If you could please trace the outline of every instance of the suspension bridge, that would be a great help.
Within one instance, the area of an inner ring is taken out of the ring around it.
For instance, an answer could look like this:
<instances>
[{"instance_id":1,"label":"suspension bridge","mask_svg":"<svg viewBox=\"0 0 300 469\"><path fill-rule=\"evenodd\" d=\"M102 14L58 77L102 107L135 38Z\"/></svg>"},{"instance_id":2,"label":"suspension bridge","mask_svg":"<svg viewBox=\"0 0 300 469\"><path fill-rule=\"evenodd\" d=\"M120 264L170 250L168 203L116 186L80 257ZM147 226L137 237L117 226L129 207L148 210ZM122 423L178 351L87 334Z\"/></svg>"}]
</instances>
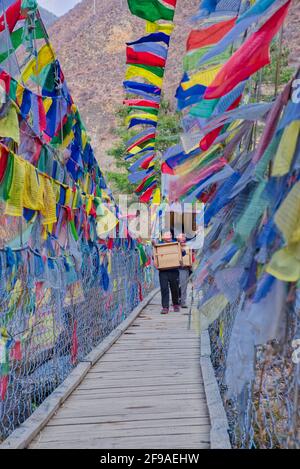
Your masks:
<instances>
[{"instance_id":1,"label":"suspension bridge","mask_svg":"<svg viewBox=\"0 0 300 469\"><path fill-rule=\"evenodd\" d=\"M206 449L211 447L210 437L211 425L201 368L199 336L192 330L188 330L188 313L172 313L168 316L160 316L160 294L155 290L122 327L123 332L117 340L114 332L111 339L106 340L105 353L102 345L99 350L94 351L87 359L95 362L88 372L76 377L77 381L82 380L67 398L69 390L64 389L63 403L49 421L49 408L46 400L40 409L41 419L38 425L36 418L31 429L27 422L25 433L21 428L3 446L20 445L31 449L72 448L175 448Z\"/></svg>"},{"instance_id":2,"label":"suspension bridge","mask_svg":"<svg viewBox=\"0 0 300 469\"><path fill-rule=\"evenodd\" d=\"M178 110L182 111L182 134L174 136L179 143L158 153L157 127L163 81L176 8L177 0L127 1L130 11L146 23L146 36L127 44L125 81L128 134L124 151L130 179L136 201L155 208L149 220L154 238L161 237L162 216L178 203L199 201L206 205L195 233L206 234L193 266L192 287L187 309L160 316L160 299L151 243L130 228L130 215L120 207L99 166L88 134L46 30L36 0L1 1L0 7L0 376L0 449L82 448L176 448L199 449L232 448L300 448L300 288L299 244L300 240L300 130L299 69L281 69L284 53L284 24L293 5L292 0L203 0L195 11L192 28L187 37L187 52L183 61L184 75L177 91Z\"/></svg>"}]
</instances>

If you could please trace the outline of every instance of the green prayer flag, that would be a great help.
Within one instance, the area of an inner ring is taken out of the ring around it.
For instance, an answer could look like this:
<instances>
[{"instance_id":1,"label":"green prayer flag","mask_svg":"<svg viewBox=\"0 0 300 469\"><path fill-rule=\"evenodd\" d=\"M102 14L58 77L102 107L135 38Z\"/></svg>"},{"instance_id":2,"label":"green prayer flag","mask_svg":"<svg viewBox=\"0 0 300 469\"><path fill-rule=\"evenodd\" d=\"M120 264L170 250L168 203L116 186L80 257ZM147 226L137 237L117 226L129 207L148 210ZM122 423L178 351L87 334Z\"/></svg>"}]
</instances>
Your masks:
<instances>
[{"instance_id":1,"label":"green prayer flag","mask_svg":"<svg viewBox=\"0 0 300 469\"><path fill-rule=\"evenodd\" d=\"M132 14L149 21L154 22L160 20L164 20L173 21L175 11L175 7L167 3L162 0L128 0L128 5L130 10Z\"/></svg>"},{"instance_id":2,"label":"green prayer flag","mask_svg":"<svg viewBox=\"0 0 300 469\"><path fill-rule=\"evenodd\" d=\"M164 76L164 68L155 66L152 66L140 64L136 64L133 66L140 68L142 68L152 73L161 78Z\"/></svg>"},{"instance_id":3,"label":"green prayer flag","mask_svg":"<svg viewBox=\"0 0 300 469\"><path fill-rule=\"evenodd\" d=\"M13 173L13 165L14 161L12 156L10 155L9 154L5 174L0 185L0 199L6 201L8 200L12 181Z\"/></svg>"},{"instance_id":4,"label":"green prayer flag","mask_svg":"<svg viewBox=\"0 0 300 469\"><path fill-rule=\"evenodd\" d=\"M219 101L219 99L214 99L208 100L202 99L199 103L190 110L189 114L196 117L207 118L211 117L212 114L215 108Z\"/></svg>"},{"instance_id":5,"label":"green prayer flag","mask_svg":"<svg viewBox=\"0 0 300 469\"><path fill-rule=\"evenodd\" d=\"M130 106L130 111L133 110L141 111L146 112L153 115L158 115L159 110L155 108L151 108L144 106Z\"/></svg>"},{"instance_id":6,"label":"green prayer flag","mask_svg":"<svg viewBox=\"0 0 300 469\"><path fill-rule=\"evenodd\" d=\"M148 259L143 246L142 244L137 244L137 248L139 252L140 257L141 265L145 266L146 262L147 264Z\"/></svg>"}]
</instances>

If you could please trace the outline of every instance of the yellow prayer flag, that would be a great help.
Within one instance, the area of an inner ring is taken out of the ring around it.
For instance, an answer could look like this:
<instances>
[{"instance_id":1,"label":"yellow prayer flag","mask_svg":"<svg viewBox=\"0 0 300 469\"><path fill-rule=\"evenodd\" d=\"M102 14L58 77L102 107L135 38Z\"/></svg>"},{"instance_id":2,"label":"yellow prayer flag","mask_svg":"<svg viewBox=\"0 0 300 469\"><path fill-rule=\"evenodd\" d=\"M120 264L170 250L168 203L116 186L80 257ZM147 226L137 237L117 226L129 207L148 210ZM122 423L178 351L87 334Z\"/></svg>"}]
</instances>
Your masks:
<instances>
[{"instance_id":1,"label":"yellow prayer flag","mask_svg":"<svg viewBox=\"0 0 300 469\"><path fill-rule=\"evenodd\" d=\"M174 23L155 23L148 21L146 21L146 33L151 34L149 33L161 32L166 34L170 36L175 26Z\"/></svg>"},{"instance_id":2,"label":"yellow prayer flag","mask_svg":"<svg viewBox=\"0 0 300 469\"><path fill-rule=\"evenodd\" d=\"M153 147L155 145L154 142L150 142L152 143L149 143L142 148L138 146L136 146L131 149L130 150L130 154L133 154L134 155L141 151L142 149L144 150L149 147Z\"/></svg>"},{"instance_id":3,"label":"yellow prayer flag","mask_svg":"<svg viewBox=\"0 0 300 469\"><path fill-rule=\"evenodd\" d=\"M160 205L161 201L161 193L160 188L157 188L154 193L152 203L154 205Z\"/></svg>"},{"instance_id":4,"label":"yellow prayer flag","mask_svg":"<svg viewBox=\"0 0 300 469\"><path fill-rule=\"evenodd\" d=\"M21 217L23 214L23 198L25 177L25 173L26 161L21 159L17 155L13 155L13 172L11 185L9 193L9 198L6 204L5 213L7 215L18 217Z\"/></svg>"},{"instance_id":5,"label":"yellow prayer flag","mask_svg":"<svg viewBox=\"0 0 300 469\"><path fill-rule=\"evenodd\" d=\"M192 75L188 81L184 82L181 83L181 88L182 86L183 90L187 90L192 87L199 84L205 86L209 86L212 82L223 65L217 65L196 73Z\"/></svg>"},{"instance_id":6,"label":"yellow prayer flag","mask_svg":"<svg viewBox=\"0 0 300 469\"><path fill-rule=\"evenodd\" d=\"M61 149L63 149L67 148L73 139L74 137L74 133L71 129L71 132L67 135L64 136L64 139L61 146Z\"/></svg>"},{"instance_id":7,"label":"yellow prayer flag","mask_svg":"<svg viewBox=\"0 0 300 469\"><path fill-rule=\"evenodd\" d=\"M71 206L72 191L70 187L68 187L66 188L65 199L65 206Z\"/></svg>"},{"instance_id":8,"label":"yellow prayer flag","mask_svg":"<svg viewBox=\"0 0 300 469\"><path fill-rule=\"evenodd\" d=\"M82 142L82 149L84 150L86 145L88 141L88 137L86 131L84 130L83 129L81 134Z\"/></svg>"},{"instance_id":9,"label":"yellow prayer flag","mask_svg":"<svg viewBox=\"0 0 300 469\"><path fill-rule=\"evenodd\" d=\"M219 294L209 299L204 305L200 307L199 312L199 329L200 333L208 328L210 324L211 324L218 318L229 302L227 298L223 294Z\"/></svg>"},{"instance_id":10,"label":"yellow prayer flag","mask_svg":"<svg viewBox=\"0 0 300 469\"><path fill-rule=\"evenodd\" d=\"M86 173L85 180L83 186L83 192L85 192L87 194L89 191L90 178L90 174L88 173Z\"/></svg>"},{"instance_id":11,"label":"yellow prayer flag","mask_svg":"<svg viewBox=\"0 0 300 469\"><path fill-rule=\"evenodd\" d=\"M107 269L107 273L110 274L111 274L112 270L112 264L111 251L108 251L107 256L107 262L108 260Z\"/></svg>"},{"instance_id":12,"label":"yellow prayer flag","mask_svg":"<svg viewBox=\"0 0 300 469\"><path fill-rule=\"evenodd\" d=\"M42 211L41 209L41 212L44 218L43 221L43 225L50 225L48 224L56 223L57 219L56 214L56 198L55 193L53 189L52 182L48 177L42 175L40 176L44 178L45 189L44 194L44 206Z\"/></svg>"},{"instance_id":13,"label":"yellow prayer flag","mask_svg":"<svg viewBox=\"0 0 300 469\"><path fill-rule=\"evenodd\" d=\"M43 103L45 112L47 114L52 104L53 100L51 97L47 97L43 99Z\"/></svg>"},{"instance_id":14,"label":"yellow prayer flag","mask_svg":"<svg viewBox=\"0 0 300 469\"><path fill-rule=\"evenodd\" d=\"M127 68L125 78L126 76L126 80L130 80L132 78L138 77L142 77L149 81L152 84L160 88L162 87L163 79L159 77L153 73L143 68L132 65Z\"/></svg>"},{"instance_id":15,"label":"yellow prayer flag","mask_svg":"<svg viewBox=\"0 0 300 469\"><path fill-rule=\"evenodd\" d=\"M17 103L20 108L23 100L23 96L25 89L20 83L17 84L16 95L16 103Z\"/></svg>"},{"instance_id":16,"label":"yellow prayer flag","mask_svg":"<svg viewBox=\"0 0 300 469\"><path fill-rule=\"evenodd\" d=\"M55 54L51 45L46 43L38 52L38 57L31 60L23 71L22 74L22 79L25 83L29 80L31 76L38 76L44 68L55 60Z\"/></svg>"},{"instance_id":17,"label":"yellow prayer flag","mask_svg":"<svg viewBox=\"0 0 300 469\"><path fill-rule=\"evenodd\" d=\"M272 168L272 176L282 176L288 173L291 165L296 148L299 136L300 126L300 120L294 121L285 128L277 150L274 160Z\"/></svg>"},{"instance_id":18,"label":"yellow prayer flag","mask_svg":"<svg viewBox=\"0 0 300 469\"><path fill-rule=\"evenodd\" d=\"M93 197L94 196L89 195L87 196L86 197L86 211L87 215L89 215L92 207Z\"/></svg>"},{"instance_id":19,"label":"yellow prayer flag","mask_svg":"<svg viewBox=\"0 0 300 469\"><path fill-rule=\"evenodd\" d=\"M284 237L287 244L288 244L300 241L300 182L297 182L290 191L285 199L280 206L275 215L274 220L279 229L282 233Z\"/></svg>"},{"instance_id":20,"label":"yellow prayer flag","mask_svg":"<svg viewBox=\"0 0 300 469\"><path fill-rule=\"evenodd\" d=\"M26 161L25 178L24 184L23 203L23 207L27 208L31 210L40 211L44 208L44 190L45 192L44 178L39 175L35 167Z\"/></svg>"},{"instance_id":21,"label":"yellow prayer flag","mask_svg":"<svg viewBox=\"0 0 300 469\"><path fill-rule=\"evenodd\" d=\"M266 268L266 272L270 274L280 280L288 282L297 282L300 278L300 242L294 243L276 252L275 252Z\"/></svg>"},{"instance_id":22,"label":"yellow prayer flag","mask_svg":"<svg viewBox=\"0 0 300 469\"><path fill-rule=\"evenodd\" d=\"M136 119L151 120L155 122L159 121L158 120L158 116L153 115L149 113L140 113L142 114L135 113L137 114L132 114L128 116L127 116L125 121L127 125L131 122L132 119Z\"/></svg>"},{"instance_id":23,"label":"yellow prayer flag","mask_svg":"<svg viewBox=\"0 0 300 469\"><path fill-rule=\"evenodd\" d=\"M76 187L76 190L73 192L74 196L72 204L72 208L74 209L77 208L78 199L79 195L79 193Z\"/></svg>"},{"instance_id":24,"label":"yellow prayer flag","mask_svg":"<svg viewBox=\"0 0 300 469\"><path fill-rule=\"evenodd\" d=\"M13 105L11 105L6 116L0 119L0 135L2 138L4 137L13 139L18 145L20 142L20 137L19 124L17 111Z\"/></svg>"}]
</instances>

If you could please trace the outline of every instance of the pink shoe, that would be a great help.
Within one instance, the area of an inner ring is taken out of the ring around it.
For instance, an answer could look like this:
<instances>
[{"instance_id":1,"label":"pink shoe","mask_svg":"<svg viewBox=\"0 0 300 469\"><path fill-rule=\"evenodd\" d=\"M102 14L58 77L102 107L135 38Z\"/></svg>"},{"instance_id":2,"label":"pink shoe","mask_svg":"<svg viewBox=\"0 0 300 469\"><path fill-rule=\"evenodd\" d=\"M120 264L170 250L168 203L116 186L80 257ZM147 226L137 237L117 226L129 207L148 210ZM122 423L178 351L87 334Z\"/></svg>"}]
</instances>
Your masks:
<instances>
[{"instance_id":1,"label":"pink shoe","mask_svg":"<svg viewBox=\"0 0 300 469\"><path fill-rule=\"evenodd\" d=\"M169 309L167 308L163 308L161 312L162 315L165 315L169 313Z\"/></svg>"},{"instance_id":2,"label":"pink shoe","mask_svg":"<svg viewBox=\"0 0 300 469\"><path fill-rule=\"evenodd\" d=\"M180 312L180 305L174 305L173 310L174 308L174 312Z\"/></svg>"}]
</instances>

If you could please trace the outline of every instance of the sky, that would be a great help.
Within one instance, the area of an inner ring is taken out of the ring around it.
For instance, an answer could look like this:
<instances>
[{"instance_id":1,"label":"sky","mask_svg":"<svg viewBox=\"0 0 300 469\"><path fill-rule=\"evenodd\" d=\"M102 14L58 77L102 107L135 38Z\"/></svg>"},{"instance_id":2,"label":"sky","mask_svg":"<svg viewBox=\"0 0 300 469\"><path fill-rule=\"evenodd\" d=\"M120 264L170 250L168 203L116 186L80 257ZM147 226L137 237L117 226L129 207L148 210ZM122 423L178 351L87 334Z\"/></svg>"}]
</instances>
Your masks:
<instances>
[{"instance_id":1,"label":"sky","mask_svg":"<svg viewBox=\"0 0 300 469\"><path fill-rule=\"evenodd\" d=\"M49 11L57 15L57 16L61 16L67 12L74 6L82 0L38 0L39 5L45 8Z\"/></svg>"}]
</instances>

